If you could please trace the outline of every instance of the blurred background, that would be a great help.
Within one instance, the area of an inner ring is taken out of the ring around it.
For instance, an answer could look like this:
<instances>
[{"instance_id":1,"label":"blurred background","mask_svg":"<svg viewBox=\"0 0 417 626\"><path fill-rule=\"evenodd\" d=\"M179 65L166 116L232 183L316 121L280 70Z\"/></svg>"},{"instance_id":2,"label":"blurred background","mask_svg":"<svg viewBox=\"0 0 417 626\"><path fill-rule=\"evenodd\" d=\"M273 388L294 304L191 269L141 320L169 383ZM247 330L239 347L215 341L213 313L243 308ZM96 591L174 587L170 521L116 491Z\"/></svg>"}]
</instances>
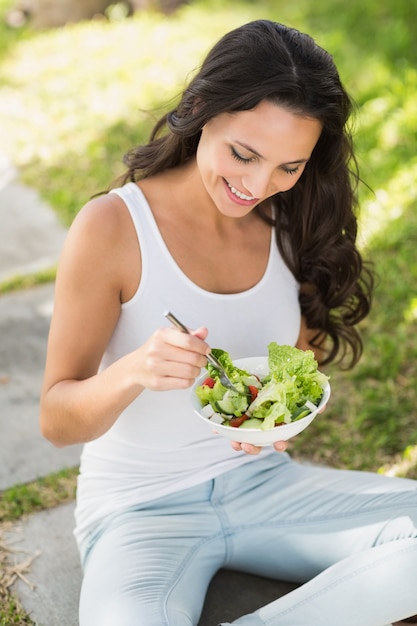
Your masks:
<instances>
[{"instance_id":1,"label":"blurred background","mask_svg":"<svg viewBox=\"0 0 417 626\"><path fill-rule=\"evenodd\" d=\"M67 227L79 209L93 194L104 189L123 171L122 156L131 146L145 140L154 121L170 106L212 44L225 32L252 19L271 18L309 33L333 55L344 83L359 107L354 122L354 135L363 184L361 188L360 246L374 263L379 277L372 314L362 327L366 349L360 363L351 373L330 368L333 396L327 412L290 446L295 456L339 466L417 477L417 49L415 45L417 0L292 0L239 0L146 0L116 3L94 0L0 0L0 148L18 170L22 181L39 192Z\"/></svg>"}]
</instances>

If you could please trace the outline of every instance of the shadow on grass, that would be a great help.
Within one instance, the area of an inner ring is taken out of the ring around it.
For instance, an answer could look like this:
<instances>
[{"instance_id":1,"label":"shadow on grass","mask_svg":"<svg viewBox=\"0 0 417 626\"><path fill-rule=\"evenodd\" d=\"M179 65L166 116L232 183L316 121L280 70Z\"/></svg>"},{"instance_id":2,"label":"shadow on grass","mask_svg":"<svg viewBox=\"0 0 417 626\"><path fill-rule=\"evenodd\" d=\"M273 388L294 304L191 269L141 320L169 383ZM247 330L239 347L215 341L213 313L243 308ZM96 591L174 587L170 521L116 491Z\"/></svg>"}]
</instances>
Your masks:
<instances>
[{"instance_id":1,"label":"shadow on grass","mask_svg":"<svg viewBox=\"0 0 417 626\"><path fill-rule=\"evenodd\" d=\"M417 256L417 207L415 202L407 208L402 215L394 220L373 240L371 252L373 256L378 275L373 312L365 330L366 351L363 360L351 378L357 383L367 382L362 387L363 408L361 412L362 429L371 430L370 436L379 437L385 451L389 453L401 452L406 446L417 444Z\"/></svg>"},{"instance_id":2,"label":"shadow on grass","mask_svg":"<svg viewBox=\"0 0 417 626\"><path fill-rule=\"evenodd\" d=\"M336 32L339 24L343 23L343 37L347 42L346 52L350 52L349 42L354 42L355 47L362 55L362 62L366 63L368 58L376 55L393 68L406 63L415 63L417 59L417 51L414 44L415 38L415 23L417 15L416 4L407 0L398 0L381 3L377 0L354 1L347 4L342 0L333 1L310 4L307 19L313 29L322 28L323 23L330 31L334 25Z\"/></svg>"},{"instance_id":3,"label":"shadow on grass","mask_svg":"<svg viewBox=\"0 0 417 626\"><path fill-rule=\"evenodd\" d=\"M311 458L317 462L358 469L374 470L394 464L404 453L408 447L417 445L417 260L415 251L417 247L417 207L415 203L407 207L402 216L392 221L374 239L370 250L378 276L373 308L370 316L363 326L364 354L358 366L350 372L342 372L331 366L330 373L333 393L327 411L313 422L312 426L293 442L296 455ZM413 465L407 469L407 475L417 478L417 466Z\"/></svg>"}]
</instances>

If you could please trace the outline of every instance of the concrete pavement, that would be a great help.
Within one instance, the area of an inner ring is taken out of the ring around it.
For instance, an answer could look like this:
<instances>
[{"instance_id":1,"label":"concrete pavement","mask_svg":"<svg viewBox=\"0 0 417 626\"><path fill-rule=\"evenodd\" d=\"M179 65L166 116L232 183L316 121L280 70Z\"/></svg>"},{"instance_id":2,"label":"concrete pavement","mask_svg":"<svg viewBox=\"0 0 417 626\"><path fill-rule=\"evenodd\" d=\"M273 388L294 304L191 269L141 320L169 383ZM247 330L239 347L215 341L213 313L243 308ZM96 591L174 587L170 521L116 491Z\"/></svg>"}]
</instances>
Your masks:
<instances>
[{"instance_id":1,"label":"concrete pavement","mask_svg":"<svg viewBox=\"0 0 417 626\"><path fill-rule=\"evenodd\" d=\"M37 193L20 182L16 170L6 156L0 153L0 283L17 275L23 275L51 267L56 262L65 237L66 231L59 222L54 213L41 199Z\"/></svg>"},{"instance_id":2,"label":"concrete pavement","mask_svg":"<svg viewBox=\"0 0 417 626\"><path fill-rule=\"evenodd\" d=\"M39 393L42 379L48 330L53 303L53 283L0 296L0 490L33 480L64 468L76 466L79 461L80 445L58 450L44 440L39 431L38 420ZM13 587L24 607L38 626L74 626L78 625L77 606L81 572L72 532L73 522L73 504L35 514L15 524L6 537L17 549L25 551L16 553L17 562L36 555L25 577L33 588L20 580ZM57 262L66 233L53 212L40 198L37 193L23 185L19 180L16 172L6 157L0 154L0 282L50 267Z\"/></svg>"},{"instance_id":3,"label":"concrete pavement","mask_svg":"<svg viewBox=\"0 0 417 626\"><path fill-rule=\"evenodd\" d=\"M6 540L15 548L21 551L15 555L21 561L32 559L24 580L18 578L12 589L31 618L39 626L78 626L78 601L81 583L81 570L72 532L74 503L69 503L52 509L33 514L22 522L16 523L11 531L6 534Z\"/></svg>"},{"instance_id":4,"label":"concrete pavement","mask_svg":"<svg viewBox=\"0 0 417 626\"><path fill-rule=\"evenodd\" d=\"M80 450L79 446L60 449L54 447L40 435L38 423L38 412L39 394L42 378L53 294L53 285L45 285L39 287L3 295L0 299L0 450L1 457L0 470L0 491L14 484L27 482L66 467L72 467L78 464Z\"/></svg>"},{"instance_id":5,"label":"concrete pavement","mask_svg":"<svg viewBox=\"0 0 417 626\"><path fill-rule=\"evenodd\" d=\"M38 423L38 404L45 357L47 337L53 303L53 283L29 289L8 293L0 297L0 457L0 491L17 483L24 483L65 467L78 465L80 446L60 450L53 447L40 435ZM36 192L21 184L13 167L4 156L0 156L0 282L37 270L49 268L56 263L67 231L58 221L52 210L43 203Z\"/></svg>"}]
</instances>

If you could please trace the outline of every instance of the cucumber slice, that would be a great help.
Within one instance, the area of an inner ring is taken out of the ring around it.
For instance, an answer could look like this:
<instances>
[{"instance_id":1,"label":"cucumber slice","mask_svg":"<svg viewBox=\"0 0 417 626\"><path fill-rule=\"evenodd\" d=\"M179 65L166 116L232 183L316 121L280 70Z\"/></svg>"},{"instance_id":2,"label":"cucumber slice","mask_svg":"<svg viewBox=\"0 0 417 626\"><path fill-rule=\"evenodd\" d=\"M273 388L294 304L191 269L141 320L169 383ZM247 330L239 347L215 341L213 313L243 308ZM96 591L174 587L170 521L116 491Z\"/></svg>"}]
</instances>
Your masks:
<instances>
[{"instance_id":1,"label":"cucumber slice","mask_svg":"<svg viewBox=\"0 0 417 626\"><path fill-rule=\"evenodd\" d=\"M239 428L243 429L246 428L256 428L260 429L262 427L263 421L263 420L255 418L251 418L244 421Z\"/></svg>"},{"instance_id":2,"label":"cucumber slice","mask_svg":"<svg viewBox=\"0 0 417 626\"><path fill-rule=\"evenodd\" d=\"M227 397L223 399L216 402L216 406L217 408L221 413L229 415L233 415L235 410L235 407L231 399Z\"/></svg>"},{"instance_id":3,"label":"cucumber slice","mask_svg":"<svg viewBox=\"0 0 417 626\"><path fill-rule=\"evenodd\" d=\"M245 413L248 407L248 401L246 395L238 394L232 391L228 390L224 395L222 399L217 400L215 403L215 409L224 414L229 415L240 416Z\"/></svg>"}]
</instances>

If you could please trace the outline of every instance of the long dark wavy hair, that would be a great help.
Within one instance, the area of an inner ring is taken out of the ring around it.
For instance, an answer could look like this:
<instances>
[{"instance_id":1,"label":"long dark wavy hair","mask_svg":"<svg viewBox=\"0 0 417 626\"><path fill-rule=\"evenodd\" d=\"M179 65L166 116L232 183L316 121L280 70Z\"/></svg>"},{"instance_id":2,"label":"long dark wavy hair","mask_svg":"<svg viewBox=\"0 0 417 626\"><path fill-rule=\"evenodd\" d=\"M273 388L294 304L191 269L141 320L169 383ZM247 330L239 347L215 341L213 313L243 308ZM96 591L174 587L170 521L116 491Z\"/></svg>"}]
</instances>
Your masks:
<instances>
[{"instance_id":1,"label":"long dark wavy hair","mask_svg":"<svg viewBox=\"0 0 417 626\"><path fill-rule=\"evenodd\" d=\"M178 106L163 116L154 127L148 143L134 148L124 156L127 173L116 183L141 180L182 164L195 155L203 126L212 118L222 113L250 110L265 99L302 116L318 119L322 125L322 132L303 174L293 188L272 197L277 244L285 261L301 286L300 305L309 329L318 329L311 345L325 350L322 364L336 361L347 368L355 365L362 352L362 341L356 326L369 313L373 283L372 272L364 262L356 246L357 228L357 189L359 178L348 122L353 108L352 102L342 85L332 57L309 36L284 25L266 20L256 20L233 30L221 38L208 54L198 72L183 92ZM271 221L265 207L261 204L255 209L265 221Z\"/></svg>"}]
</instances>

